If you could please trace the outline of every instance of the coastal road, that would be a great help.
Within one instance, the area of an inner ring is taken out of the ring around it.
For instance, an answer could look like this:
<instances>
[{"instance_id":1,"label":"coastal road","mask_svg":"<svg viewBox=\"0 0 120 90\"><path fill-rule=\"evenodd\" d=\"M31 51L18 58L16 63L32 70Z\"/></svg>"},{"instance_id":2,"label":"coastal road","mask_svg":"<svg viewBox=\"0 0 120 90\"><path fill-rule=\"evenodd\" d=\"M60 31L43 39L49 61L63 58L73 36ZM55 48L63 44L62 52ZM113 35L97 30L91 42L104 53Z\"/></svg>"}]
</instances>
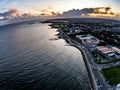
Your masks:
<instances>
[{"instance_id":1,"label":"coastal road","mask_svg":"<svg viewBox=\"0 0 120 90\"><path fill-rule=\"evenodd\" d=\"M61 36L63 37L63 33L66 38L63 39L67 39L65 40L68 41L71 45L75 46L84 53L85 58L88 60L91 70L91 72L92 72L94 76L93 77L94 80L92 80L96 82L94 83L98 85L95 85L95 87L96 89L94 90L113 90L105 81L105 79L102 75L102 74L96 65L98 65L94 62L93 58L87 48L82 45L79 43L75 41L70 38L69 37L69 36L65 34L61 29L60 31L62 35Z\"/></svg>"},{"instance_id":2,"label":"coastal road","mask_svg":"<svg viewBox=\"0 0 120 90\"><path fill-rule=\"evenodd\" d=\"M112 90L110 89L111 87L105 82L105 78L102 76L102 74L98 68L97 67L95 62L94 62L93 58L90 53L87 49L88 48L82 48L85 52L88 58L88 60L91 66L92 70L92 71L94 74L94 76L98 86L98 90Z\"/></svg>"},{"instance_id":3,"label":"coastal road","mask_svg":"<svg viewBox=\"0 0 120 90\"><path fill-rule=\"evenodd\" d=\"M111 88L106 84L107 83L103 81L105 81L103 77L101 75L100 71L98 70L96 65L91 56L91 55L88 50L84 47L85 48L80 49L83 50L86 54L86 58L88 58L88 61L91 67L90 67L92 70L93 75L94 73L94 78L97 84L97 86L98 90L108 90L108 88ZM81 47L80 44L79 47ZM83 47L83 46L82 45L82 47Z\"/></svg>"}]
</instances>

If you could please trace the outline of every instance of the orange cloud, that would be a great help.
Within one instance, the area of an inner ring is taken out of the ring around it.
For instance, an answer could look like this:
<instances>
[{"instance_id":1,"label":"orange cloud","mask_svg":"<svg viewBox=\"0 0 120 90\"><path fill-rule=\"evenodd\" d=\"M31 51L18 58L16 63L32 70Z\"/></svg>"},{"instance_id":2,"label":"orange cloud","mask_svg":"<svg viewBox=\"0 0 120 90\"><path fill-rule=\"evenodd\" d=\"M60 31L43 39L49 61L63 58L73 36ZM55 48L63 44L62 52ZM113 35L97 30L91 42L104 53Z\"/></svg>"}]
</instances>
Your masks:
<instances>
[{"instance_id":1,"label":"orange cloud","mask_svg":"<svg viewBox=\"0 0 120 90\"><path fill-rule=\"evenodd\" d=\"M120 15L119 14L113 13L111 8L109 7L96 7L98 8L93 8L94 12L92 13L87 14L90 16L97 17L116 17L114 18L118 17L119 19Z\"/></svg>"},{"instance_id":2,"label":"orange cloud","mask_svg":"<svg viewBox=\"0 0 120 90\"><path fill-rule=\"evenodd\" d=\"M17 8L13 8L9 10L8 11L1 14L1 16L10 18L15 17L17 17L21 15L23 13Z\"/></svg>"},{"instance_id":3,"label":"orange cloud","mask_svg":"<svg viewBox=\"0 0 120 90\"><path fill-rule=\"evenodd\" d=\"M42 14L40 15L49 16L54 16L58 14L60 12L54 12L54 7L53 7L49 5L46 7L42 10L41 9Z\"/></svg>"}]
</instances>

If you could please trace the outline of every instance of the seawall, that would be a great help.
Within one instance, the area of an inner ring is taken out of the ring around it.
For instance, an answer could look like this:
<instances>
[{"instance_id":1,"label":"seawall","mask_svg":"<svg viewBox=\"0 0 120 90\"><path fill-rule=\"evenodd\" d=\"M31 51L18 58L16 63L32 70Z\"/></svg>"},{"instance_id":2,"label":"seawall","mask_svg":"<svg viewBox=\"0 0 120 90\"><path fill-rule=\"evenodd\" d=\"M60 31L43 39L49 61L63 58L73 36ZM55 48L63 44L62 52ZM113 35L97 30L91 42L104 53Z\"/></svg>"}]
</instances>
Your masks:
<instances>
[{"instance_id":1,"label":"seawall","mask_svg":"<svg viewBox=\"0 0 120 90\"><path fill-rule=\"evenodd\" d=\"M95 78L93 74L92 69L89 62L87 55L85 52L85 49L84 51L81 44L80 46L80 43L76 42L78 41L75 41L72 39L66 34L61 30L59 30L60 32L61 37L67 41L70 45L74 46L80 50L83 56L83 59L87 70L90 84L91 90L98 90L97 84L95 80Z\"/></svg>"}]
</instances>

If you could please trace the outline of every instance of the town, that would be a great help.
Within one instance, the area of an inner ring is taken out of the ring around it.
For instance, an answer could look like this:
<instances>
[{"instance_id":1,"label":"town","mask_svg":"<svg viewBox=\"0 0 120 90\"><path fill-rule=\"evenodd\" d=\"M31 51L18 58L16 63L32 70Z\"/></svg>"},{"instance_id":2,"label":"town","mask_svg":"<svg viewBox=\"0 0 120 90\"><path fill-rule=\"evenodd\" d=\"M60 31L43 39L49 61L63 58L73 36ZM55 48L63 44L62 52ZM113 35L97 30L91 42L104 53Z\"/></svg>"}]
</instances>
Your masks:
<instances>
[{"instance_id":1,"label":"town","mask_svg":"<svg viewBox=\"0 0 120 90\"><path fill-rule=\"evenodd\" d=\"M64 19L48 21L48 22L52 22L51 26L52 28L56 28L61 32L59 33L63 32L71 39L77 42L84 48L89 52L91 58L89 61L91 67L94 74L95 82L96 80L98 90L106 90L108 89L113 90L118 90L116 89L120 88L120 22L118 21L113 20L95 19L91 19L87 18L89 19ZM65 40L64 34L63 37ZM98 74L98 75L95 74L99 73ZM104 88L106 87L107 89Z\"/></svg>"}]
</instances>

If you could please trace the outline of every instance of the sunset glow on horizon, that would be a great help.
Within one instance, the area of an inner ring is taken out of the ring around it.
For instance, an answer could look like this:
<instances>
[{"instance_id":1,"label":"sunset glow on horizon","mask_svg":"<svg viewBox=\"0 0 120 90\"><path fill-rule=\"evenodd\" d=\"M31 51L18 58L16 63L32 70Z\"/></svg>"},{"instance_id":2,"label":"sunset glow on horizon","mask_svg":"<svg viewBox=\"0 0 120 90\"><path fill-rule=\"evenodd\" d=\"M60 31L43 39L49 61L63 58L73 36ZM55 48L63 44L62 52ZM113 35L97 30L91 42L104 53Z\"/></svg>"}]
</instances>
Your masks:
<instances>
[{"instance_id":1,"label":"sunset glow on horizon","mask_svg":"<svg viewBox=\"0 0 120 90\"><path fill-rule=\"evenodd\" d=\"M0 18L6 18L4 19L9 18L18 17L25 16L23 17L36 16L57 16L63 14L68 11L71 10L75 9L77 12L77 9L82 10L80 9L88 8L93 9L93 12L87 13L83 13L80 15L78 16L86 16L99 17L103 16L108 17L115 17L119 18L120 14L120 5L119 7L120 0L83 0L85 1L81 0L50 0L33 0L35 1L31 0L1 0L0 3ZM105 8L109 7L107 8L109 8L107 12L106 14ZM98 10L98 11L96 14L96 10ZM96 9L97 8L99 9Z\"/></svg>"}]
</instances>

